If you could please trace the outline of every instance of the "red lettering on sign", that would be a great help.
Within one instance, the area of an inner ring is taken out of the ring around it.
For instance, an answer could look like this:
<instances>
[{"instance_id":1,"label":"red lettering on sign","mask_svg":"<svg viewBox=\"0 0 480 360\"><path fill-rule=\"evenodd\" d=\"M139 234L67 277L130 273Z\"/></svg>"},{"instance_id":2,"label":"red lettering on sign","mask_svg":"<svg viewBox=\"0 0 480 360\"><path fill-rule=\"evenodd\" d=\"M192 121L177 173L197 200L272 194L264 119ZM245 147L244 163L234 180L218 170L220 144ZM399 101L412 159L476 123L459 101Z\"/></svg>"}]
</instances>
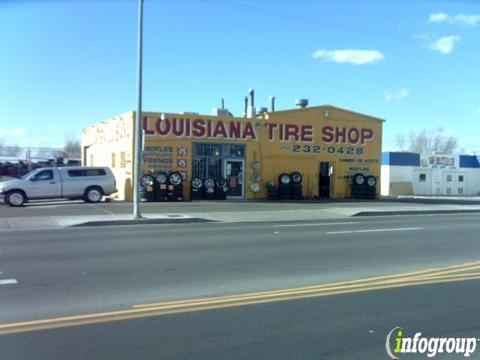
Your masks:
<instances>
[{"instance_id":1,"label":"red lettering on sign","mask_svg":"<svg viewBox=\"0 0 480 360\"><path fill-rule=\"evenodd\" d=\"M256 136L255 131L251 123L250 124L249 122L245 124L244 130L242 135L242 139L247 139L247 137L251 138L252 139L256 139Z\"/></svg>"},{"instance_id":2,"label":"red lettering on sign","mask_svg":"<svg viewBox=\"0 0 480 360\"><path fill-rule=\"evenodd\" d=\"M322 141L328 143L329 143L333 142L334 138L334 128L330 126L326 126L322 128Z\"/></svg>"},{"instance_id":3,"label":"red lettering on sign","mask_svg":"<svg viewBox=\"0 0 480 360\"><path fill-rule=\"evenodd\" d=\"M361 143L364 145L367 140L372 140L373 138L373 132L371 129L363 128L361 130Z\"/></svg>"},{"instance_id":4,"label":"red lettering on sign","mask_svg":"<svg viewBox=\"0 0 480 360\"><path fill-rule=\"evenodd\" d=\"M274 139L274 131L277 127L277 124L273 123L266 123L265 125L268 129L268 139L269 141L273 141Z\"/></svg>"},{"instance_id":5,"label":"red lettering on sign","mask_svg":"<svg viewBox=\"0 0 480 360\"><path fill-rule=\"evenodd\" d=\"M230 122L229 131L229 137L235 139L240 138L241 136L241 122L236 121L232 121Z\"/></svg>"},{"instance_id":6,"label":"red lettering on sign","mask_svg":"<svg viewBox=\"0 0 480 360\"><path fill-rule=\"evenodd\" d=\"M149 121L148 117L144 117L143 120L143 129L146 135L151 135L155 134L155 131L148 128L149 122Z\"/></svg>"},{"instance_id":7,"label":"red lettering on sign","mask_svg":"<svg viewBox=\"0 0 480 360\"><path fill-rule=\"evenodd\" d=\"M299 139L299 129L297 125L290 124L286 124L285 127L285 140L290 140L293 136L293 140L298 141Z\"/></svg>"},{"instance_id":8,"label":"red lettering on sign","mask_svg":"<svg viewBox=\"0 0 480 360\"><path fill-rule=\"evenodd\" d=\"M309 125L302 125L301 128L301 135L300 140L303 142L312 142L313 140L313 126Z\"/></svg>"},{"instance_id":9,"label":"red lettering on sign","mask_svg":"<svg viewBox=\"0 0 480 360\"><path fill-rule=\"evenodd\" d=\"M349 143L353 144L354 145L358 143L359 137L359 132L357 128L351 128L348 133L348 139Z\"/></svg>"},{"instance_id":10,"label":"red lettering on sign","mask_svg":"<svg viewBox=\"0 0 480 360\"><path fill-rule=\"evenodd\" d=\"M335 130L335 143L345 143L346 141L346 127L340 128L337 127Z\"/></svg>"},{"instance_id":11,"label":"red lettering on sign","mask_svg":"<svg viewBox=\"0 0 480 360\"><path fill-rule=\"evenodd\" d=\"M172 121L172 133L177 136L179 136L179 137L184 135L184 121L183 119L179 119L173 118Z\"/></svg>"},{"instance_id":12,"label":"red lettering on sign","mask_svg":"<svg viewBox=\"0 0 480 360\"><path fill-rule=\"evenodd\" d=\"M228 138L227 132L224 125L223 121L219 120L215 126L213 133L213 137L217 137L221 136L224 138Z\"/></svg>"},{"instance_id":13,"label":"red lettering on sign","mask_svg":"<svg viewBox=\"0 0 480 360\"><path fill-rule=\"evenodd\" d=\"M169 131L170 133L171 125L170 120L167 118L166 117L163 121L161 118L158 118L156 124L156 130L159 135L164 136L168 135Z\"/></svg>"},{"instance_id":14,"label":"red lettering on sign","mask_svg":"<svg viewBox=\"0 0 480 360\"><path fill-rule=\"evenodd\" d=\"M212 125L211 121L208 121L207 124L207 137L211 138L212 136Z\"/></svg>"},{"instance_id":15,"label":"red lettering on sign","mask_svg":"<svg viewBox=\"0 0 480 360\"><path fill-rule=\"evenodd\" d=\"M185 122L186 120L186 131L185 133L186 137L190 137L191 135L190 130L191 122L190 124L190 119L186 119Z\"/></svg>"},{"instance_id":16,"label":"red lettering on sign","mask_svg":"<svg viewBox=\"0 0 480 360\"><path fill-rule=\"evenodd\" d=\"M204 137L205 135L206 130L205 127L205 121L201 119L197 119L193 121L192 126L192 132L193 136L198 137Z\"/></svg>"}]
</instances>

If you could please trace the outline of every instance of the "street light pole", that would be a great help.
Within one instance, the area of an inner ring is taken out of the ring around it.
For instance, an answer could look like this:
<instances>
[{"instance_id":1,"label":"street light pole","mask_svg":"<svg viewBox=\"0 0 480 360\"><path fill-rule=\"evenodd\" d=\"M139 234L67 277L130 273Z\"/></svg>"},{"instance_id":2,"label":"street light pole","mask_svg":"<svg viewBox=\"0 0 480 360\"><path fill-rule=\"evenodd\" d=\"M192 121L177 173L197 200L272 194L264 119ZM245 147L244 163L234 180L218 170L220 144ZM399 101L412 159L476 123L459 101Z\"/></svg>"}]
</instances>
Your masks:
<instances>
[{"instance_id":1,"label":"street light pole","mask_svg":"<svg viewBox=\"0 0 480 360\"><path fill-rule=\"evenodd\" d=\"M140 191L140 181L142 162L142 122L142 74L143 28L143 0L138 0L138 29L137 34L138 38L137 41L137 107L134 130L135 128L134 151L134 160L133 179L132 183L133 187L133 218L138 219L142 218L139 205Z\"/></svg>"}]
</instances>

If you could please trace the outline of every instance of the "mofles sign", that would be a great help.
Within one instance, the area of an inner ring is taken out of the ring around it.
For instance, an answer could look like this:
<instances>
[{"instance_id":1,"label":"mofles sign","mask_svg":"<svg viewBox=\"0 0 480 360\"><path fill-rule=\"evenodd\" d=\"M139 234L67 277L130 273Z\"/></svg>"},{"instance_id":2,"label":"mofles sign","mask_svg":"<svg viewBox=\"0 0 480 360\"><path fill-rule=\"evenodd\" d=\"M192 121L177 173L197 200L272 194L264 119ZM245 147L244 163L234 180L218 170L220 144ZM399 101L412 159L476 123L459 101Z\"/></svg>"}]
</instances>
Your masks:
<instances>
[{"instance_id":1,"label":"mofles sign","mask_svg":"<svg viewBox=\"0 0 480 360\"><path fill-rule=\"evenodd\" d=\"M161 118L151 119L144 116L143 123L143 128L145 135L154 136L182 138L246 140L258 140L257 130L253 124L247 120L217 120L198 118L193 119L185 118ZM369 141L374 140L374 132L371 128L328 126L320 127L320 138L322 142L330 144L339 144L364 145ZM266 130L267 139L270 141L277 141L286 142L293 141L297 142L310 143L314 142L316 137L314 125L303 125L266 122L262 124Z\"/></svg>"}]
</instances>

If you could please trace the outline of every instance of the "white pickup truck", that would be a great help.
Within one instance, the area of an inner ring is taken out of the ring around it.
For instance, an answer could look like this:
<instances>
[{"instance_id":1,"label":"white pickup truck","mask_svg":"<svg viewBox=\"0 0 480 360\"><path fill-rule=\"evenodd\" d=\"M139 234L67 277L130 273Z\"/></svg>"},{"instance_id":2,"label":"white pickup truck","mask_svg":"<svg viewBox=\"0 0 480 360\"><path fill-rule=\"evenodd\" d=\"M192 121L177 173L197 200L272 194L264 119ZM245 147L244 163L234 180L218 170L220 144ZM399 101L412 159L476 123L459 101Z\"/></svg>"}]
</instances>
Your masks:
<instances>
[{"instance_id":1,"label":"white pickup truck","mask_svg":"<svg viewBox=\"0 0 480 360\"><path fill-rule=\"evenodd\" d=\"M100 201L104 195L109 195L117 191L116 186L115 178L111 170L107 167L90 167L68 166L66 167L58 167L40 168L30 172L19 179L8 180L0 182L0 197L3 196L6 203L12 206L21 206L30 199L64 198L75 199L82 199L87 202L95 203Z\"/></svg>"}]
</instances>

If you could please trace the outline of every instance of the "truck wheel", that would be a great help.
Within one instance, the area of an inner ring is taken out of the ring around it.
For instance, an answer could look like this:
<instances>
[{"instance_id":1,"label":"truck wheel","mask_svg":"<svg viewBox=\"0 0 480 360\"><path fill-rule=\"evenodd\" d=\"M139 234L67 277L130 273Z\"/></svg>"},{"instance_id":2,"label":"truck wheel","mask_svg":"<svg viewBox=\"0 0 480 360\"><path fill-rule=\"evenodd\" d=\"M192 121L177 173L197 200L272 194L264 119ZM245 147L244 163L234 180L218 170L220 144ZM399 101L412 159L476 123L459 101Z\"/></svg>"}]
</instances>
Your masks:
<instances>
[{"instance_id":1,"label":"truck wheel","mask_svg":"<svg viewBox=\"0 0 480 360\"><path fill-rule=\"evenodd\" d=\"M103 192L101 188L97 187L90 187L85 190L84 199L85 202L92 203L96 203L102 200Z\"/></svg>"},{"instance_id":2,"label":"truck wheel","mask_svg":"<svg viewBox=\"0 0 480 360\"><path fill-rule=\"evenodd\" d=\"M26 198L25 194L21 191L17 190L12 190L14 191L11 191L7 194L6 199L7 204L8 204L13 207L18 207L23 206L26 200Z\"/></svg>"}]
</instances>

